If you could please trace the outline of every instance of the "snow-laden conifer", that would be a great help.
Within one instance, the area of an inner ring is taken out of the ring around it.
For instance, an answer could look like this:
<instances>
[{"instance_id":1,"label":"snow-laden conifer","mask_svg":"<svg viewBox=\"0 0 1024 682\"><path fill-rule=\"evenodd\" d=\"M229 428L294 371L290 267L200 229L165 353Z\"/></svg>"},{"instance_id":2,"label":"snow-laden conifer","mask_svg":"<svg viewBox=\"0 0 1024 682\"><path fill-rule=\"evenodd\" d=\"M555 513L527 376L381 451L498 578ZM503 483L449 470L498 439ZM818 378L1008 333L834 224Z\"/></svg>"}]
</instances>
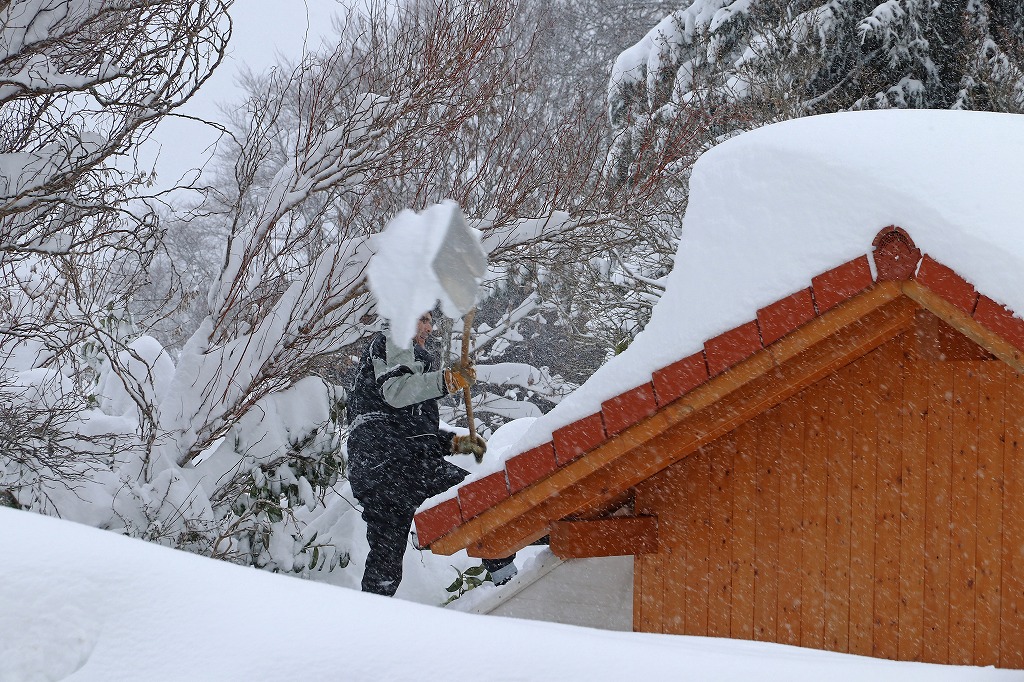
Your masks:
<instances>
[{"instance_id":1,"label":"snow-laden conifer","mask_svg":"<svg viewBox=\"0 0 1024 682\"><path fill-rule=\"evenodd\" d=\"M608 114L616 132L609 171L622 183L636 182L664 157L685 161L726 135L776 121L830 111L890 108L951 108L1017 112L1024 109L1024 72L1021 67L1024 12L1019 3L964 0L933 2L926 0L839 0L786 3L769 0L696 0L666 17L617 58L609 82Z\"/></svg>"}]
</instances>

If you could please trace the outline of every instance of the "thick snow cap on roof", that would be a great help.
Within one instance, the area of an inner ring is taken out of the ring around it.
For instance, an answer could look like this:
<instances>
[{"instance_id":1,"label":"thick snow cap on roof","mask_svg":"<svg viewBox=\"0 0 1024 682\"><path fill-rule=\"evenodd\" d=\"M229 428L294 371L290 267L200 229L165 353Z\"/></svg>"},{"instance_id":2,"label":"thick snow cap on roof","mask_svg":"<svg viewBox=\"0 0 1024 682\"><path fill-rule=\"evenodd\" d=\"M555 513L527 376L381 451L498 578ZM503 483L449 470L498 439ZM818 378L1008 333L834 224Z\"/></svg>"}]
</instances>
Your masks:
<instances>
[{"instance_id":1,"label":"thick snow cap on roof","mask_svg":"<svg viewBox=\"0 0 1024 682\"><path fill-rule=\"evenodd\" d=\"M700 350L704 341L754 318L758 309L808 286L813 277L872 249L872 241L881 228L894 224L906 230L920 249L969 280L979 290L1018 312L1024 309L1024 115L928 110L894 110L823 115L780 123L740 135L706 152L694 166L681 241L665 294L655 308L650 323L626 351L606 364L575 392L534 424L513 450L519 453L550 440L554 430L600 410L602 402L649 381L654 371Z\"/></svg>"}]
</instances>

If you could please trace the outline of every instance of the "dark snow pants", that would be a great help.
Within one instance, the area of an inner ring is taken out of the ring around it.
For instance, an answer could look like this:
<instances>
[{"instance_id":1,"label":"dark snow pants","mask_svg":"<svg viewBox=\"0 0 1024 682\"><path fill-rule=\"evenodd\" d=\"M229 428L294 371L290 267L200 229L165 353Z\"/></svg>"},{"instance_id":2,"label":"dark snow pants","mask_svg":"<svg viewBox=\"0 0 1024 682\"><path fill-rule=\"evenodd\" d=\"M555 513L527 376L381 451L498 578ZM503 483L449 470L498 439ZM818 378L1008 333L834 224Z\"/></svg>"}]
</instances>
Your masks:
<instances>
[{"instance_id":1,"label":"dark snow pants","mask_svg":"<svg viewBox=\"0 0 1024 682\"><path fill-rule=\"evenodd\" d=\"M416 509L422 501L459 483L466 475L466 471L446 461L438 438L411 439L400 436L384 422L365 424L353 430L348 443L352 490L363 507L362 518L366 522L369 551L361 584L362 591L389 596L394 596L402 579L404 555ZM492 574L511 563L515 555L504 559L483 561L486 570Z\"/></svg>"},{"instance_id":2,"label":"dark snow pants","mask_svg":"<svg viewBox=\"0 0 1024 682\"><path fill-rule=\"evenodd\" d=\"M388 596L394 595L402 579L404 555L416 508L403 499L404 495L386 488L379 491L375 490L361 501L363 505L362 517L367 524L367 538L370 550L367 558L361 585L362 591Z\"/></svg>"}]
</instances>

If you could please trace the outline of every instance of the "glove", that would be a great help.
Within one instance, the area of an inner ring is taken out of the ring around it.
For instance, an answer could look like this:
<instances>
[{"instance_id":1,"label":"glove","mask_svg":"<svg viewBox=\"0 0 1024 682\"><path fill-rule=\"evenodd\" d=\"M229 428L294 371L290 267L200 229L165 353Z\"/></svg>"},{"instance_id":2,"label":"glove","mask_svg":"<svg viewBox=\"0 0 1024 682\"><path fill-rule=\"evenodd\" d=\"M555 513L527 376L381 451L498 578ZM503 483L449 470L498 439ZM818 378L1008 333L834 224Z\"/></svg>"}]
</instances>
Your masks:
<instances>
[{"instance_id":1,"label":"glove","mask_svg":"<svg viewBox=\"0 0 1024 682\"><path fill-rule=\"evenodd\" d=\"M453 454L474 454L479 462L487 449L486 443L482 437L475 435L457 435L453 437L451 448Z\"/></svg>"},{"instance_id":2,"label":"glove","mask_svg":"<svg viewBox=\"0 0 1024 682\"><path fill-rule=\"evenodd\" d=\"M443 375L446 388L449 393L455 393L472 385L476 379L476 373L475 369L472 365L464 366L460 363L456 362L448 369L444 370Z\"/></svg>"}]
</instances>

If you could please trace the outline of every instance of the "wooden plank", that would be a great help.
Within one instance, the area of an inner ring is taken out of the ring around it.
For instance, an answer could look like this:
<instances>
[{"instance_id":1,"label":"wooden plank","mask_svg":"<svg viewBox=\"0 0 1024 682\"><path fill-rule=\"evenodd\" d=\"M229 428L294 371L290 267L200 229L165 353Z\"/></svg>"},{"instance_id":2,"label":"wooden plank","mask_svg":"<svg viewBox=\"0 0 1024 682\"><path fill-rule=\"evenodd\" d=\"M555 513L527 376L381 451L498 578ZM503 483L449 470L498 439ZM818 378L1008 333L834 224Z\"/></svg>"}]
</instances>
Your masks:
<instances>
[{"instance_id":1,"label":"wooden plank","mask_svg":"<svg viewBox=\"0 0 1024 682\"><path fill-rule=\"evenodd\" d=\"M733 470L733 509L732 513L733 527L732 560L733 564L730 636L735 639L753 639L754 612L755 535L756 531L755 498L756 477L755 456L757 445L757 432L753 422L746 422L736 430L736 451Z\"/></svg>"},{"instance_id":2,"label":"wooden plank","mask_svg":"<svg viewBox=\"0 0 1024 682\"><path fill-rule=\"evenodd\" d=\"M951 453L952 447L952 370L949 362L933 362L929 370L930 380L929 392L930 396L927 430L926 533L925 589L923 609L924 638L922 660L926 662L945 663L948 659L949 545Z\"/></svg>"},{"instance_id":3,"label":"wooden plank","mask_svg":"<svg viewBox=\"0 0 1024 682\"><path fill-rule=\"evenodd\" d=\"M706 452L699 451L683 461L685 474L686 508L685 526L686 568L685 575L686 597L685 634L704 636L708 635L709 583L709 493L710 459Z\"/></svg>"},{"instance_id":4,"label":"wooden plank","mask_svg":"<svg viewBox=\"0 0 1024 682\"><path fill-rule=\"evenodd\" d=\"M1001 570L1003 484L1004 389L1007 373L1005 364L1001 362L979 363L980 377L979 393L978 484L978 528L976 554L977 580L976 584L974 666L999 665L1000 629Z\"/></svg>"},{"instance_id":5,"label":"wooden plank","mask_svg":"<svg viewBox=\"0 0 1024 682\"><path fill-rule=\"evenodd\" d=\"M901 495L900 480L902 466L901 455L904 361L904 341L906 334L878 349L879 399L877 403L877 446L874 556L873 635L873 656L895 660L898 656L899 612L900 502Z\"/></svg>"},{"instance_id":6,"label":"wooden plank","mask_svg":"<svg viewBox=\"0 0 1024 682\"><path fill-rule=\"evenodd\" d=\"M833 376L828 379L830 412L829 416L828 449L826 552L827 556L825 622L825 648L834 651L845 652L849 650L850 603L850 547L852 439L852 420L850 412L850 397L846 390L851 369L847 367L838 372L839 382Z\"/></svg>"},{"instance_id":7,"label":"wooden plank","mask_svg":"<svg viewBox=\"0 0 1024 682\"><path fill-rule=\"evenodd\" d=\"M821 649L825 647L824 636L825 567L826 561L827 446L826 435L828 424L828 398L825 384L821 383L811 387L804 393L805 417L805 430L803 476L803 538L801 556L802 583L801 588L801 646Z\"/></svg>"},{"instance_id":8,"label":"wooden plank","mask_svg":"<svg viewBox=\"0 0 1024 682\"><path fill-rule=\"evenodd\" d=\"M755 422L759 432L756 460L756 525L754 639L761 641L777 642L779 536L779 486L778 463L781 438L781 427L779 421L779 408L775 407L761 415Z\"/></svg>"},{"instance_id":9,"label":"wooden plank","mask_svg":"<svg viewBox=\"0 0 1024 682\"><path fill-rule=\"evenodd\" d=\"M648 600L644 600L643 579L643 571L645 563L644 556L634 557L633 568L633 597L632 604L633 608L632 621L632 628L633 632L644 632L645 623L644 616L644 610Z\"/></svg>"},{"instance_id":10,"label":"wooden plank","mask_svg":"<svg viewBox=\"0 0 1024 682\"><path fill-rule=\"evenodd\" d=\"M1024 372L1024 354L1011 344L977 322L973 318L918 283L910 281L900 283L904 294L928 310L972 341L1005 362L1017 372Z\"/></svg>"},{"instance_id":11,"label":"wooden plank","mask_svg":"<svg viewBox=\"0 0 1024 682\"><path fill-rule=\"evenodd\" d=\"M875 532L875 496L877 424L875 409L879 399L879 372L881 368L877 349L854 364L855 372L848 378L853 420L851 478L851 546L850 569L850 653L861 655L872 655L872 632Z\"/></svg>"},{"instance_id":12,"label":"wooden plank","mask_svg":"<svg viewBox=\"0 0 1024 682\"><path fill-rule=\"evenodd\" d=\"M914 356L906 374L903 431L900 564L900 592L898 656L900 660L920 661L922 657L925 547L925 517L927 422L929 392L929 364Z\"/></svg>"},{"instance_id":13,"label":"wooden plank","mask_svg":"<svg viewBox=\"0 0 1024 682\"><path fill-rule=\"evenodd\" d=\"M642 555L634 558L633 628L635 632L654 632L651 611L655 600L659 595L654 594L649 577L651 564L649 560L653 555ZM634 504L634 514L653 514L656 508L657 498L653 493L655 486L652 481L647 481L636 487L636 492ZM644 576L649 578L645 584Z\"/></svg>"},{"instance_id":14,"label":"wooden plank","mask_svg":"<svg viewBox=\"0 0 1024 682\"><path fill-rule=\"evenodd\" d=\"M950 532L949 663L959 665L973 664L974 650L976 523L978 410L979 380L973 362L950 362L953 367L952 465L950 501L951 517Z\"/></svg>"},{"instance_id":15,"label":"wooden plank","mask_svg":"<svg viewBox=\"0 0 1024 682\"><path fill-rule=\"evenodd\" d=\"M506 556L545 534L548 524L600 499L614 496L688 455L851 361L893 338L912 324L914 304L904 297L874 312L787 363L752 381L741 389L707 408L692 414L644 442L637 442L634 428L628 429L607 444L557 471L548 479L523 491L477 517L432 544L432 551L443 554L458 550L468 534L475 535L480 526L494 529L466 549L471 556L492 557ZM639 425L653 430L656 420L673 421L671 405ZM558 491L535 504L530 501L553 484ZM569 476L574 483L565 488L557 487L562 476Z\"/></svg>"},{"instance_id":16,"label":"wooden plank","mask_svg":"<svg viewBox=\"0 0 1024 682\"><path fill-rule=\"evenodd\" d=\"M556 522L551 526L550 549L555 555L563 559L620 556L658 553L658 519L654 516L618 516L601 519Z\"/></svg>"},{"instance_id":17,"label":"wooden plank","mask_svg":"<svg viewBox=\"0 0 1024 682\"><path fill-rule=\"evenodd\" d=\"M1008 668L1024 668L1024 376L1008 372L1005 397L1004 418L1006 431L1004 451L1004 491L1001 584L1000 666Z\"/></svg>"},{"instance_id":18,"label":"wooden plank","mask_svg":"<svg viewBox=\"0 0 1024 682\"><path fill-rule=\"evenodd\" d=\"M643 571L642 585L643 589L641 596L642 607L641 632L664 633L663 616L663 607L665 602L663 573L667 558L665 554L652 554L650 555L643 555L634 559L642 565Z\"/></svg>"},{"instance_id":19,"label":"wooden plank","mask_svg":"<svg viewBox=\"0 0 1024 682\"><path fill-rule=\"evenodd\" d=\"M736 448L734 434L728 434L708 446L710 465L709 491L710 495L710 546L708 635L720 637L729 637L732 594L732 549L733 459Z\"/></svg>"},{"instance_id":20,"label":"wooden plank","mask_svg":"<svg viewBox=\"0 0 1024 682\"><path fill-rule=\"evenodd\" d=\"M661 633L684 634L686 599L685 585L686 555L684 541L687 529L685 525L685 510L687 502L684 487L685 476L684 463L680 462L665 469L643 483L647 491L647 503L642 511L643 515L657 515L659 528L659 554L662 558L659 576Z\"/></svg>"},{"instance_id":21,"label":"wooden plank","mask_svg":"<svg viewBox=\"0 0 1024 682\"><path fill-rule=\"evenodd\" d=\"M663 606L664 632L672 634L687 634L686 621L688 595L687 590L688 554L686 544L686 538L689 531L688 520L688 510L691 504L692 491L687 490L686 485L692 464L689 458L671 465L652 479L657 481L658 496L662 499L661 508L665 515L660 519L667 529L662 544L667 555L663 579L665 599Z\"/></svg>"},{"instance_id":22,"label":"wooden plank","mask_svg":"<svg viewBox=\"0 0 1024 682\"><path fill-rule=\"evenodd\" d=\"M930 362L942 361L939 337L939 327L940 321L938 317L927 309L923 308L916 312L913 334L914 338L914 353L917 358Z\"/></svg>"},{"instance_id":23,"label":"wooden plank","mask_svg":"<svg viewBox=\"0 0 1024 682\"><path fill-rule=\"evenodd\" d=\"M798 395L779 405L781 430L778 468L780 488L779 496L778 625L778 643L800 645L801 598L802 506L803 502L804 430L803 405Z\"/></svg>"},{"instance_id":24,"label":"wooden plank","mask_svg":"<svg viewBox=\"0 0 1024 682\"><path fill-rule=\"evenodd\" d=\"M662 606L663 632L667 634L688 634L686 628L687 601L688 597L686 586L687 562L686 546L680 541L675 541L669 546L664 547L662 553L666 559L663 568L663 602ZM681 507L665 519L675 527L683 528L685 515Z\"/></svg>"},{"instance_id":25,"label":"wooden plank","mask_svg":"<svg viewBox=\"0 0 1024 682\"><path fill-rule=\"evenodd\" d=\"M472 556L504 556L545 535L549 521L561 519L603 499L613 497L726 433L900 333L912 324L915 305L902 296L871 312L785 362L749 377L737 366L704 386L719 386L706 395L701 388L613 438L609 442L467 522L430 545L433 552L447 555L466 548ZM718 382L732 376L729 382L740 381L734 377L746 377L745 383L734 387L728 395L707 403L721 387ZM832 312L821 318L835 321ZM781 353L773 343L773 353Z\"/></svg>"}]
</instances>

